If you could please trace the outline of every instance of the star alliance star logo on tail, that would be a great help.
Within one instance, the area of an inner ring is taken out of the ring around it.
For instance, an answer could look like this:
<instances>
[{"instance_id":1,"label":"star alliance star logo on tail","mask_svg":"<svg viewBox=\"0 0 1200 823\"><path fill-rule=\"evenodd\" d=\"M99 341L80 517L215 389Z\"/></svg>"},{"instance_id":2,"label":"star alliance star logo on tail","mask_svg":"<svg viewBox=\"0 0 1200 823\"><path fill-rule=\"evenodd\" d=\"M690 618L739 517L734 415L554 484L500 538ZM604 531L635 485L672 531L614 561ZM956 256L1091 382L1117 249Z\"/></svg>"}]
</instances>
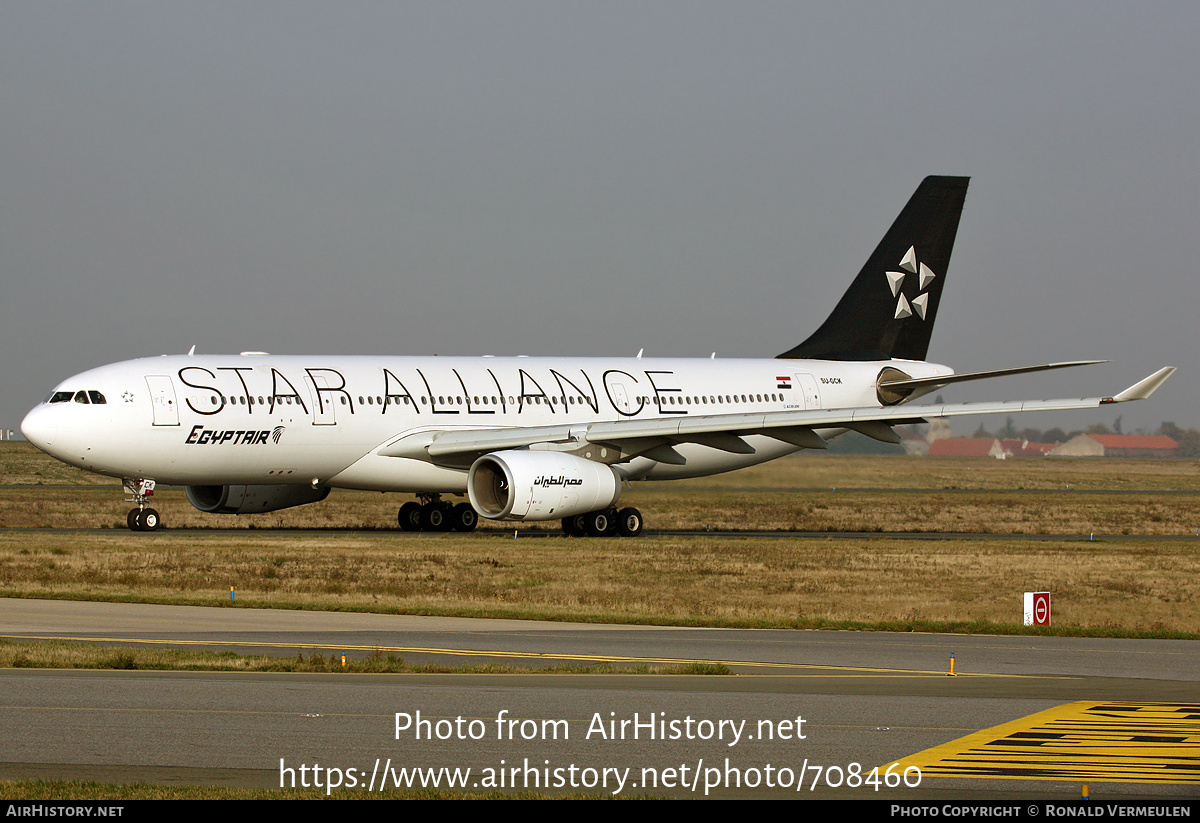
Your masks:
<instances>
[{"instance_id":1,"label":"star alliance star logo on tail","mask_svg":"<svg viewBox=\"0 0 1200 823\"><path fill-rule=\"evenodd\" d=\"M892 295L898 298L894 318L900 319L912 316L914 312L923 321L926 317L929 295L925 290L937 276L925 264L918 262L915 247L910 246L898 266L906 271L891 271L885 272ZM908 272L918 275L918 288L921 293L910 301L900 291Z\"/></svg>"}]
</instances>

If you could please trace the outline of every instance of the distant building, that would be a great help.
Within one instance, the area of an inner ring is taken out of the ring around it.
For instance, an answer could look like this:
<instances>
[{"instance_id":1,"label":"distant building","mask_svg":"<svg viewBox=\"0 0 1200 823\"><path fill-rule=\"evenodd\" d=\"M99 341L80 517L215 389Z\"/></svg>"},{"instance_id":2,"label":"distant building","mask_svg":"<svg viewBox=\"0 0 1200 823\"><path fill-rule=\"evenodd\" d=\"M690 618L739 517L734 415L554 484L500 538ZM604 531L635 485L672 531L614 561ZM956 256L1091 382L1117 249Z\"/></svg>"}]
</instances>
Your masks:
<instances>
[{"instance_id":1,"label":"distant building","mask_svg":"<svg viewBox=\"0 0 1200 823\"><path fill-rule=\"evenodd\" d=\"M1021 458L1044 457L1058 445L1054 443L1041 443L1018 439L1005 439L1000 441L1004 449L1013 457Z\"/></svg>"},{"instance_id":2,"label":"distant building","mask_svg":"<svg viewBox=\"0 0 1200 823\"><path fill-rule=\"evenodd\" d=\"M1124 457L1163 458L1175 456L1179 444L1173 439L1164 435L1081 434L1049 451L1047 457Z\"/></svg>"},{"instance_id":3,"label":"distant building","mask_svg":"<svg viewBox=\"0 0 1200 823\"><path fill-rule=\"evenodd\" d=\"M937 440L930 444L928 455L932 457L993 457L999 459L1004 459L1011 455L997 438L944 438Z\"/></svg>"},{"instance_id":4,"label":"distant building","mask_svg":"<svg viewBox=\"0 0 1200 823\"><path fill-rule=\"evenodd\" d=\"M928 454L930 445L940 439L953 438L953 433L949 421L945 418L934 418L929 421L923 437L916 426L897 426L895 430L900 437L905 453L911 456L923 456Z\"/></svg>"},{"instance_id":5,"label":"distant building","mask_svg":"<svg viewBox=\"0 0 1200 823\"><path fill-rule=\"evenodd\" d=\"M926 437L927 442L931 444L937 440L950 438L954 437L950 422L947 418L934 418L930 420Z\"/></svg>"}]
</instances>

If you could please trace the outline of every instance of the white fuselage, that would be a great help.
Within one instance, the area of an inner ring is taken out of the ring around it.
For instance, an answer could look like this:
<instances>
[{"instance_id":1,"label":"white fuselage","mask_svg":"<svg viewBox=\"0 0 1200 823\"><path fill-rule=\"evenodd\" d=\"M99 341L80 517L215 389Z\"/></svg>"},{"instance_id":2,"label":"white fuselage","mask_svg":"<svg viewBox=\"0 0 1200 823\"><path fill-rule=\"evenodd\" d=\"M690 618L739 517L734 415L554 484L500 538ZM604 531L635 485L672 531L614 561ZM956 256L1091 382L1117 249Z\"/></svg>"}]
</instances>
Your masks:
<instances>
[{"instance_id":1,"label":"white fuselage","mask_svg":"<svg viewBox=\"0 0 1200 823\"><path fill-rule=\"evenodd\" d=\"M22 424L23 433L38 447L68 463L100 474L184 485L249 484L305 484L386 491L461 492L466 488L466 468L438 466L418 449L406 451L394 444L432 432L510 428L809 409L879 408L875 382L882 369L891 366L918 378L953 373L945 366L913 361L866 361L475 357L230 356L166 356L128 361L91 370L66 380ZM797 447L772 438L753 436L754 454L735 454L693 443L678 446L688 462L677 466L637 456L621 472L630 479L664 479L707 475L759 463L796 451ZM67 393L97 392L103 403L62 400Z\"/></svg>"}]
</instances>

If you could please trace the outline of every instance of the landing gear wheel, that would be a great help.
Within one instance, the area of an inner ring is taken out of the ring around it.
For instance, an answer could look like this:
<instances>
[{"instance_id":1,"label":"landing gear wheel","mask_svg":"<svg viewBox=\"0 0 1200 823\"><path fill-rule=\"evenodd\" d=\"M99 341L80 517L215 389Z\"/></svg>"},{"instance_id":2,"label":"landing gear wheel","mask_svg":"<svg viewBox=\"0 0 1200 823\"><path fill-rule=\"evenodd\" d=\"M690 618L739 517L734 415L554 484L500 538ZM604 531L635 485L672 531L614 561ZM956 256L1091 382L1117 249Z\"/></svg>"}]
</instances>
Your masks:
<instances>
[{"instance_id":1,"label":"landing gear wheel","mask_svg":"<svg viewBox=\"0 0 1200 823\"><path fill-rule=\"evenodd\" d=\"M621 510L618 514L617 519L617 530L620 535L624 537L635 537L641 534L644 525L641 513L638 509L630 507Z\"/></svg>"},{"instance_id":2,"label":"landing gear wheel","mask_svg":"<svg viewBox=\"0 0 1200 823\"><path fill-rule=\"evenodd\" d=\"M413 500L401 506L398 513L398 522L401 530L413 532L418 531L422 528L421 522L422 506Z\"/></svg>"},{"instance_id":3,"label":"landing gear wheel","mask_svg":"<svg viewBox=\"0 0 1200 823\"><path fill-rule=\"evenodd\" d=\"M141 531L154 531L161 528L161 522L158 512L152 508L141 509L137 517L137 522Z\"/></svg>"},{"instance_id":4,"label":"landing gear wheel","mask_svg":"<svg viewBox=\"0 0 1200 823\"><path fill-rule=\"evenodd\" d=\"M454 506L450 513L450 523L452 530L460 532L473 532L478 524L478 515L469 503L461 503Z\"/></svg>"},{"instance_id":5,"label":"landing gear wheel","mask_svg":"<svg viewBox=\"0 0 1200 823\"><path fill-rule=\"evenodd\" d=\"M421 526L424 531L435 532L442 532L447 531L451 528L450 517L450 507L440 502L434 502L421 507Z\"/></svg>"},{"instance_id":6,"label":"landing gear wheel","mask_svg":"<svg viewBox=\"0 0 1200 823\"><path fill-rule=\"evenodd\" d=\"M140 531L142 530L138 522L138 517L140 513L140 509L132 509L128 512L127 519L127 526L132 531Z\"/></svg>"},{"instance_id":7,"label":"landing gear wheel","mask_svg":"<svg viewBox=\"0 0 1200 823\"><path fill-rule=\"evenodd\" d=\"M614 533L616 527L614 510L606 509L588 513L583 516L586 531L589 536L597 537L610 535Z\"/></svg>"},{"instance_id":8,"label":"landing gear wheel","mask_svg":"<svg viewBox=\"0 0 1200 823\"><path fill-rule=\"evenodd\" d=\"M587 532L583 515L576 515L562 519L562 530L565 535L573 537L582 537L587 535Z\"/></svg>"}]
</instances>

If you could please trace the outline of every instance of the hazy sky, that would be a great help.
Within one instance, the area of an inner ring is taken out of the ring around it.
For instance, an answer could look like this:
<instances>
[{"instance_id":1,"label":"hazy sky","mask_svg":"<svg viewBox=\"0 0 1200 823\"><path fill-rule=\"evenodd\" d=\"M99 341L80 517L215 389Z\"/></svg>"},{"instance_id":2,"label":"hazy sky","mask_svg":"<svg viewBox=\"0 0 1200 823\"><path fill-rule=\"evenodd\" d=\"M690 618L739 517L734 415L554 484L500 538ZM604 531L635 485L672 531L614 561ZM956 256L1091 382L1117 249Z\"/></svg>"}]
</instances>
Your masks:
<instances>
[{"instance_id":1,"label":"hazy sky","mask_svg":"<svg viewBox=\"0 0 1200 823\"><path fill-rule=\"evenodd\" d=\"M821 323L918 183L928 173L973 177L929 357L964 371L1070 359L1109 358L1108 365L945 391L946 400L1108 394L1165 364L1182 369L1151 401L1091 414L1028 416L1028 425L1074 427L1123 417L1125 431L1166 421L1200 427L1200 385L1191 366L1200 256L1200 3L1074 3L336 2L5 2L0 3L0 351L0 425L11 429L59 380L107 362L165 353L265 350L276 353L633 355L772 356L795 345Z\"/></svg>"}]
</instances>

